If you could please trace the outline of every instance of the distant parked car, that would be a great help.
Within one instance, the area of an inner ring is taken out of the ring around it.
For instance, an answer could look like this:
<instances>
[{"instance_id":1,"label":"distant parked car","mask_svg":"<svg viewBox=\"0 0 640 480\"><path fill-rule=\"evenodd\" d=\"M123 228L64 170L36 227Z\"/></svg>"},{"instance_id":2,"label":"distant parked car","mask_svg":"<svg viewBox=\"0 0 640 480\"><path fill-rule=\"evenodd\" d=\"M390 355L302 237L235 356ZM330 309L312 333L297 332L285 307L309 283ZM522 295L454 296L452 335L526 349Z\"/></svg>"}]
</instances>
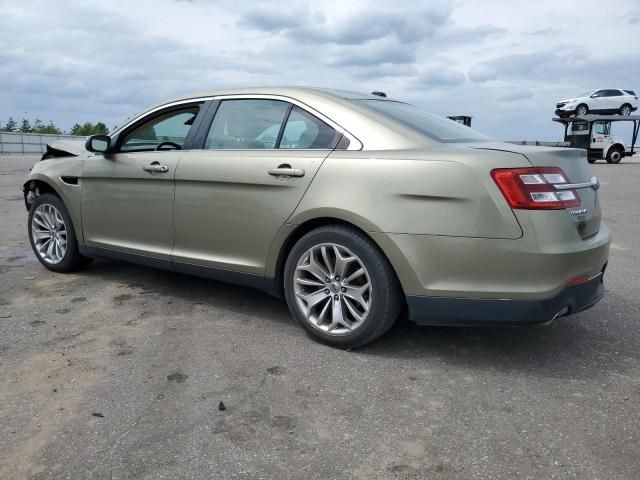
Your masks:
<instances>
[{"instance_id":1,"label":"distant parked car","mask_svg":"<svg viewBox=\"0 0 640 480\"><path fill-rule=\"evenodd\" d=\"M586 92L574 98L559 101L556 105L555 114L560 117L567 117L571 115L581 116L591 113L629 115L638 109L638 98L633 90L613 89L601 89Z\"/></svg>"}]
</instances>

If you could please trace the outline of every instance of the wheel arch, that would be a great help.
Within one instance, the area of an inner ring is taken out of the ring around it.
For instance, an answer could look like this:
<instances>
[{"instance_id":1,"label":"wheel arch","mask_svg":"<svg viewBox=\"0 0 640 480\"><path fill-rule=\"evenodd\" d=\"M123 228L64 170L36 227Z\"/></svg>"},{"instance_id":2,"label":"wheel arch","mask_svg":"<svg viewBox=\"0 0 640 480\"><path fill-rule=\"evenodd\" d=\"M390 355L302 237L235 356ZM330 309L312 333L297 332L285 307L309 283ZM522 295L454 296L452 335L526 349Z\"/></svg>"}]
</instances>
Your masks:
<instances>
[{"instance_id":1,"label":"wheel arch","mask_svg":"<svg viewBox=\"0 0 640 480\"><path fill-rule=\"evenodd\" d=\"M76 236L79 243L84 241L79 200L79 184L69 184L63 183L63 179L68 178L63 176L59 183L56 183L54 179L38 173L32 173L28 181L23 184L23 192L26 210L29 210L32 203L39 196L46 193L52 194L58 197L70 215ZM72 179L77 177L68 177Z\"/></svg>"},{"instance_id":2,"label":"wheel arch","mask_svg":"<svg viewBox=\"0 0 640 480\"><path fill-rule=\"evenodd\" d=\"M291 250L298 240L311 231L321 227L332 225L339 225L351 227L368 237L378 248L382 254L387 259L398 280L398 273L392 261L379 243L363 226L338 216L320 216L307 219L301 223L289 226L294 228L285 234L274 250L274 258L271 262L273 277L267 273L267 278L271 278L272 285L268 287L269 292L279 297L283 297L284 287L284 270L286 261ZM401 281L398 282L402 291Z\"/></svg>"},{"instance_id":3,"label":"wheel arch","mask_svg":"<svg viewBox=\"0 0 640 480\"><path fill-rule=\"evenodd\" d=\"M59 191L49 182L40 178L34 178L27 181L23 184L23 192L26 210L29 210L33 200L44 193L50 193L55 195L63 201L63 198Z\"/></svg>"}]
</instances>

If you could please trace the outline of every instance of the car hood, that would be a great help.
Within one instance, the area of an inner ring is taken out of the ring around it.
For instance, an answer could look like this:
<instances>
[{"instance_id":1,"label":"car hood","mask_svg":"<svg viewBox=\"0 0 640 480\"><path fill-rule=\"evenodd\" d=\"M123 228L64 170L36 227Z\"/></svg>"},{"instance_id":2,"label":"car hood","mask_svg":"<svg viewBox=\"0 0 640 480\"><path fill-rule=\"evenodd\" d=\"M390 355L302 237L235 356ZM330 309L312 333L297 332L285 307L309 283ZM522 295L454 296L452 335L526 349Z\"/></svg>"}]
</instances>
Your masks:
<instances>
[{"instance_id":1,"label":"car hood","mask_svg":"<svg viewBox=\"0 0 640 480\"><path fill-rule=\"evenodd\" d=\"M556 103L569 103L574 102L578 100L578 98L571 98L569 99L560 100Z\"/></svg>"},{"instance_id":2,"label":"car hood","mask_svg":"<svg viewBox=\"0 0 640 480\"><path fill-rule=\"evenodd\" d=\"M46 158L76 156L86 156L88 152L85 147L84 140L59 140L47 143L47 150L45 154Z\"/></svg>"}]
</instances>

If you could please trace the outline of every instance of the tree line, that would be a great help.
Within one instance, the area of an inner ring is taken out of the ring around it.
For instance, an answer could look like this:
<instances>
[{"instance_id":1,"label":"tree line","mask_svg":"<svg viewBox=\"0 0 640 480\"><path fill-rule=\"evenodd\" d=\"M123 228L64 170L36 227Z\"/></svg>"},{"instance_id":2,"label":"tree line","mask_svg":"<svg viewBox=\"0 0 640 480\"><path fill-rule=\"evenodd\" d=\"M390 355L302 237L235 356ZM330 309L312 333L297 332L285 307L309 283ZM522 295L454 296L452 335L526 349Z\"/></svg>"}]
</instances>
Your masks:
<instances>
[{"instance_id":1,"label":"tree line","mask_svg":"<svg viewBox=\"0 0 640 480\"><path fill-rule=\"evenodd\" d=\"M67 134L81 136L86 136L98 134L108 134L109 130L103 122L98 122L94 124L90 122L86 122L82 124L76 123L70 130L66 132L56 126L52 120L45 124L41 119L35 119L32 123L27 119L23 119L20 123L16 122L11 116L4 125L0 124L0 132L14 132L25 133L48 134Z\"/></svg>"}]
</instances>

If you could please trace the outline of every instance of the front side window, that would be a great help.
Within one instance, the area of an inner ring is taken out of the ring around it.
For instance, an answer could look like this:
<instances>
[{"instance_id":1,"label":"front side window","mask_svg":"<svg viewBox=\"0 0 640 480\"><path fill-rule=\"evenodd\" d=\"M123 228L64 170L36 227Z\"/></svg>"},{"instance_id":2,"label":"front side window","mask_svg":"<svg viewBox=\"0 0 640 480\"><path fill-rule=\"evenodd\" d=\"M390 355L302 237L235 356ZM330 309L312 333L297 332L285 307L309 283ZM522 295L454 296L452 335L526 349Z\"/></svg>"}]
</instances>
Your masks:
<instances>
[{"instance_id":1,"label":"front side window","mask_svg":"<svg viewBox=\"0 0 640 480\"><path fill-rule=\"evenodd\" d=\"M595 131L597 134L608 135L609 133L609 124L607 123L603 123L599 122L595 124Z\"/></svg>"},{"instance_id":2,"label":"front side window","mask_svg":"<svg viewBox=\"0 0 640 480\"><path fill-rule=\"evenodd\" d=\"M486 141L490 139L469 127L452 120L429 113L423 111L412 105L400 102L384 100L351 100L355 103L398 122L430 138L443 143L463 142Z\"/></svg>"},{"instance_id":3,"label":"front side window","mask_svg":"<svg viewBox=\"0 0 640 480\"><path fill-rule=\"evenodd\" d=\"M199 111L199 106L190 106L192 107L178 110L174 110L168 113L158 115L136 127L125 135L121 143L120 152L151 151L155 150L158 145L165 142L169 142L169 146L176 145L180 148L182 148L193 123Z\"/></svg>"},{"instance_id":4,"label":"front side window","mask_svg":"<svg viewBox=\"0 0 640 480\"><path fill-rule=\"evenodd\" d=\"M279 148L284 149L330 149L334 148L340 136L338 132L322 121L302 109L298 107L293 107L286 124L280 143Z\"/></svg>"},{"instance_id":5,"label":"front side window","mask_svg":"<svg viewBox=\"0 0 640 480\"><path fill-rule=\"evenodd\" d=\"M236 100L223 100L220 104L216 113L205 144L205 149L275 149L279 133L290 105L286 102L276 100L258 99L238 99Z\"/></svg>"},{"instance_id":6,"label":"front side window","mask_svg":"<svg viewBox=\"0 0 640 480\"><path fill-rule=\"evenodd\" d=\"M604 97L605 95L605 90L600 90L595 92L594 92L592 96L594 98Z\"/></svg>"}]
</instances>

